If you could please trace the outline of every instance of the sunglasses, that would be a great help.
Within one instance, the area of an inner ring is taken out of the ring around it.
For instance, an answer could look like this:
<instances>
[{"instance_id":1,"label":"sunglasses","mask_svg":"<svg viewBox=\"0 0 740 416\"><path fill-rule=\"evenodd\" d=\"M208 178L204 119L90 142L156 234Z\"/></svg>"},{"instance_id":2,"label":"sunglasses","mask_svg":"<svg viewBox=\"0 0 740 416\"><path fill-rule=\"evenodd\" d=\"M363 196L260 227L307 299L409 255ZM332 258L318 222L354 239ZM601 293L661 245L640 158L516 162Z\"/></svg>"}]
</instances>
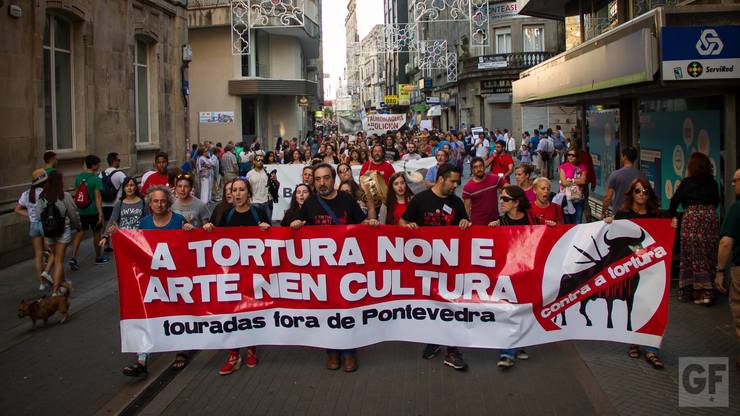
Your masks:
<instances>
[{"instance_id":1,"label":"sunglasses","mask_svg":"<svg viewBox=\"0 0 740 416\"><path fill-rule=\"evenodd\" d=\"M180 174L175 178L178 179L190 179L191 177L191 175L189 174Z\"/></svg>"},{"instance_id":2,"label":"sunglasses","mask_svg":"<svg viewBox=\"0 0 740 416\"><path fill-rule=\"evenodd\" d=\"M253 160L256 162L261 162L264 160L261 158L257 158Z\"/></svg>"},{"instance_id":3,"label":"sunglasses","mask_svg":"<svg viewBox=\"0 0 740 416\"><path fill-rule=\"evenodd\" d=\"M649 191L650 190L642 188L644 189L634 189L633 193L636 195L642 194L646 196L650 195L649 194Z\"/></svg>"},{"instance_id":4,"label":"sunglasses","mask_svg":"<svg viewBox=\"0 0 740 416\"><path fill-rule=\"evenodd\" d=\"M572 153L568 153L567 156L570 157L575 157L576 155Z\"/></svg>"},{"instance_id":5,"label":"sunglasses","mask_svg":"<svg viewBox=\"0 0 740 416\"><path fill-rule=\"evenodd\" d=\"M507 196L501 196L502 203L503 202L510 202L514 200L514 198Z\"/></svg>"}]
</instances>

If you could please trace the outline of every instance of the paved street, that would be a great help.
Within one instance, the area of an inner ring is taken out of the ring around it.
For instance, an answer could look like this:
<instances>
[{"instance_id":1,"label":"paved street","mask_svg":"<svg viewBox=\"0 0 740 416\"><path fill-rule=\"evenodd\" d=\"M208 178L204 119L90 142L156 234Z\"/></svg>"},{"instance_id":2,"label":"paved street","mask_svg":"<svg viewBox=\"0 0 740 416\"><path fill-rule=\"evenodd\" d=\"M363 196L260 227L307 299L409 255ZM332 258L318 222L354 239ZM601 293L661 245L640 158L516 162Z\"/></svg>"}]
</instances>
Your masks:
<instances>
[{"instance_id":1,"label":"paved street","mask_svg":"<svg viewBox=\"0 0 740 416\"><path fill-rule=\"evenodd\" d=\"M82 271L70 274L77 290L72 297L72 320L60 326L54 317L48 327L30 331L30 320L16 318L17 303L36 294L30 261L1 270L0 365L3 369L0 402L4 414L118 414L126 408L126 414L210 414L425 415L552 414L738 414L740 410L738 371L731 367L730 409L678 408L678 357L683 356L731 356L735 344L726 299L711 309L678 303L672 295L670 307L670 322L662 356L667 367L662 371L652 370L644 360L628 359L625 345L601 342L566 342L529 348L531 359L504 373L497 368L495 351L468 349L464 355L472 367L464 374L442 366L441 359L426 361L420 357L421 345L406 343L385 343L360 349L360 370L355 374L323 370L324 354L320 349L297 347L260 347L260 365L253 369L243 368L228 378L216 374L225 357L225 351L206 351L199 353L185 370L177 374L166 370L173 354L155 354L150 365L150 376L145 382L122 377L119 369L134 357L119 353L118 302L114 265L93 266L89 240L81 255Z\"/></svg>"}]
</instances>

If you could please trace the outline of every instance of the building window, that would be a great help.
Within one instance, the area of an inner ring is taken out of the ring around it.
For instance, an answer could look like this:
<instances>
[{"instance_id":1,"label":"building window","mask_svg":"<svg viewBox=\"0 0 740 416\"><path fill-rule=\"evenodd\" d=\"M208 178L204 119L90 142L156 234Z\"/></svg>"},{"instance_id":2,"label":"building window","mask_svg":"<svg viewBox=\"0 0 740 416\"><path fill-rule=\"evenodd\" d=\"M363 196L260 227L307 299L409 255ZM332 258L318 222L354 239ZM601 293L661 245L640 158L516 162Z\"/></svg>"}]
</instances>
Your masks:
<instances>
[{"instance_id":1,"label":"building window","mask_svg":"<svg viewBox=\"0 0 740 416\"><path fill-rule=\"evenodd\" d=\"M508 26L504 28L498 28L494 30L496 45L496 54L507 54L511 53L511 30Z\"/></svg>"},{"instance_id":2,"label":"building window","mask_svg":"<svg viewBox=\"0 0 740 416\"><path fill-rule=\"evenodd\" d=\"M542 52L545 50L544 45L544 26L539 25L535 26L523 26L523 52Z\"/></svg>"},{"instance_id":3,"label":"building window","mask_svg":"<svg viewBox=\"0 0 740 416\"><path fill-rule=\"evenodd\" d=\"M47 149L65 150L74 149L73 106L74 102L73 98L71 23L57 16L47 14L45 23L43 46L44 74L45 143Z\"/></svg>"},{"instance_id":4,"label":"building window","mask_svg":"<svg viewBox=\"0 0 740 416\"><path fill-rule=\"evenodd\" d=\"M148 53L148 45L141 41L137 40L135 45L134 62L135 90L136 135L136 143L150 143L149 112L149 76Z\"/></svg>"}]
</instances>

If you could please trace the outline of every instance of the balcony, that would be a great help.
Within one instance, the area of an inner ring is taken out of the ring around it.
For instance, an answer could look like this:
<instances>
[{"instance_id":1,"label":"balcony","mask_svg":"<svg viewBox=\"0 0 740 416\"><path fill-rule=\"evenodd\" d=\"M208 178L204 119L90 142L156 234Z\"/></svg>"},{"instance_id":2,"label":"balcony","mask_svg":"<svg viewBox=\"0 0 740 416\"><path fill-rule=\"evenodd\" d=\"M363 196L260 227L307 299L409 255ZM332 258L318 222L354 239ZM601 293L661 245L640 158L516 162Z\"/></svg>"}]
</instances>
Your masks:
<instances>
[{"instance_id":1,"label":"balcony","mask_svg":"<svg viewBox=\"0 0 740 416\"><path fill-rule=\"evenodd\" d=\"M466 78L494 74L498 73L505 74L517 74L523 70L535 66L556 55L558 52L514 52L516 53L487 55L467 58L463 60L460 78Z\"/></svg>"}]
</instances>

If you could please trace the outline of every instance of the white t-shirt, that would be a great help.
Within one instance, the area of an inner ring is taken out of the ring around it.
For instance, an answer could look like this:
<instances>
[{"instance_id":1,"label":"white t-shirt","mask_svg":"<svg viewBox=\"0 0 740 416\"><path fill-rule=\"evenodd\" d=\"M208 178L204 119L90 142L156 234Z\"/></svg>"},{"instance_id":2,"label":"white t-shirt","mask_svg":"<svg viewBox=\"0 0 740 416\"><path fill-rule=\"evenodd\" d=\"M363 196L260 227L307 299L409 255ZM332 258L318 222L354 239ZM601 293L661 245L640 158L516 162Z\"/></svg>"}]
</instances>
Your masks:
<instances>
[{"instance_id":1,"label":"white t-shirt","mask_svg":"<svg viewBox=\"0 0 740 416\"><path fill-rule=\"evenodd\" d=\"M488 154L488 150L490 147L490 143L488 139L484 139L481 146L476 147L476 157L487 158ZM477 145L480 141L480 139L476 139L475 145L476 144Z\"/></svg>"},{"instance_id":2,"label":"white t-shirt","mask_svg":"<svg viewBox=\"0 0 740 416\"><path fill-rule=\"evenodd\" d=\"M116 202L120 199L123 191L122 188L122 184L127 175L123 171L119 170L111 176L111 183L118 191L116 198L110 202L102 201L102 207L114 207ZM103 174L108 175L117 170L117 168L109 167L102 172L99 176L102 182Z\"/></svg>"},{"instance_id":3,"label":"white t-shirt","mask_svg":"<svg viewBox=\"0 0 740 416\"><path fill-rule=\"evenodd\" d=\"M23 192L18 201L19 205L27 209L29 216L29 220L32 222L40 222L39 214L36 210L36 203L31 203L29 200L29 189ZM39 196L42 192L42 188L36 188L36 200L38 202Z\"/></svg>"},{"instance_id":4,"label":"white t-shirt","mask_svg":"<svg viewBox=\"0 0 740 416\"><path fill-rule=\"evenodd\" d=\"M263 169L259 171L252 169L247 174L247 179L250 184L252 192L252 203L264 203L268 202L268 197L269 193L267 188L268 180L267 172Z\"/></svg>"}]
</instances>

